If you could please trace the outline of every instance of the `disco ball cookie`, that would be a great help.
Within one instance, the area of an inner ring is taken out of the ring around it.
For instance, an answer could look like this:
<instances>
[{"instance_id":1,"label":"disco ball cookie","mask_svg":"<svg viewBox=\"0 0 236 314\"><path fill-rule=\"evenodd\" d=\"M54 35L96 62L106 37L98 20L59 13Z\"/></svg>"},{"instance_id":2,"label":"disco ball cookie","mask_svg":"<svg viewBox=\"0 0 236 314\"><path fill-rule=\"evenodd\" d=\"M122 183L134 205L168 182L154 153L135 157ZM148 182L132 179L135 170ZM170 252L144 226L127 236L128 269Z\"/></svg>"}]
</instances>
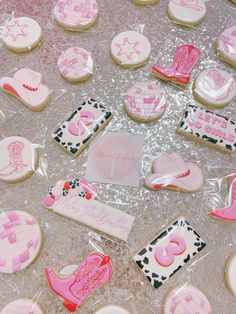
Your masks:
<instances>
[{"instance_id":1,"label":"disco ball cookie","mask_svg":"<svg viewBox=\"0 0 236 314\"><path fill-rule=\"evenodd\" d=\"M168 10L168 14L171 19L175 22L184 25L190 26L194 26L200 23L203 19L206 13L206 8L205 4L203 0L171 0L169 1Z\"/></svg>"},{"instance_id":2,"label":"disco ball cookie","mask_svg":"<svg viewBox=\"0 0 236 314\"><path fill-rule=\"evenodd\" d=\"M167 104L165 92L160 89L157 85L151 82L136 82L126 93L124 97L125 103L125 109L127 113L133 120L141 122L151 122L159 118L165 111L167 107Z\"/></svg>"},{"instance_id":3,"label":"disco ball cookie","mask_svg":"<svg viewBox=\"0 0 236 314\"><path fill-rule=\"evenodd\" d=\"M19 17L17 18L13 18L5 23L2 30L1 35L2 40L7 47L11 50L18 52L24 52L29 51L36 47L40 42L42 37L42 33L40 25L33 19L28 17Z\"/></svg>"},{"instance_id":4,"label":"disco ball cookie","mask_svg":"<svg viewBox=\"0 0 236 314\"><path fill-rule=\"evenodd\" d=\"M106 306L96 311L94 314L130 314L130 312L129 312L125 309L119 306L115 305L108 305L110 306Z\"/></svg>"},{"instance_id":5,"label":"disco ball cookie","mask_svg":"<svg viewBox=\"0 0 236 314\"><path fill-rule=\"evenodd\" d=\"M60 72L63 77L69 81L74 82L78 82L86 80L93 74L94 66L93 60L90 52L82 48L78 47L74 47L68 49L62 53L58 60L57 64Z\"/></svg>"},{"instance_id":6,"label":"disco ball cookie","mask_svg":"<svg viewBox=\"0 0 236 314\"><path fill-rule=\"evenodd\" d=\"M127 31L117 34L112 41L111 46L111 54L113 59L120 65L128 68L137 67L142 65L146 63L149 59L151 52L151 46L149 40L143 35L137 32L133 31Z\"/></svg>"},{"instance_id":7,"label":"disco ball cookie","mask_svg":"<svg viewBox=\"0 0 236 314\"><path fill-rule=\"evenodd\" d=\"M41 229L37 221L33 216L26 212L22 211L14 210L15 211L2 212L0 215L0 272L5 273L14 273L24 269L31 264L35 260L39 253L41 248L42 242L42 234Z\"/></svg>"},{"instance_id":8,"label":"disco ball cookie","mask_svg":"<svg viewBox=\"0 0 236 314\"><path fill-rule=\"evenodd\" d=\"M39 305L33 300L27 299L25 299L21 298L23 299L17 299L9 303L1 310L1 314L43 314L43 312Z\"/></svg>"},{"instance_id":9,"label":"disco ball cookie","mask_svg":"<svg viewBox=\"0 0 236 314\"><path fill-rule=\"evenodd\" d=\"M160 1L158 0L133 0L134 3L141 5L153 5L158 3Z\"/></svg>"},{"instance_id":10,"label":"disco ball cookie","mask_svg":"<svg viewBox=\"0 0 236 314\"><path fill-rule=\"evenodd\" d=\"M219 53L219 57L224 61L235 67L236 67L236 25L233 26L223 31L220 35L217 42L217 49Z\"/></svg>"},{"instance_id":11,"label":"disco ball cookie","mask_svg":"<svg viewBox=\"0 0 236 314\"><path fill-rule=\"evenodd\" d=\"M226 71L220 69L214 68L209 68L202 71L197 78L194 83L193 90L194 94L198 101L208 106L217 107L221 107L226 105L234 99L236 95L236 82L233 76Z\"/></svg>"},{"instance_id":12,"label":"disco ball cookie","mask_svg":"<svg viewBox=\"0 0 236 314\"><path fill-rule=\"evenodd\" d=\"M90 28L97 20L99 15L98 5L96 0L58 0L54 9L54 15L57 22L59 24L63 27L69 30L77 31Z\"/></svg>"}]
</instances>

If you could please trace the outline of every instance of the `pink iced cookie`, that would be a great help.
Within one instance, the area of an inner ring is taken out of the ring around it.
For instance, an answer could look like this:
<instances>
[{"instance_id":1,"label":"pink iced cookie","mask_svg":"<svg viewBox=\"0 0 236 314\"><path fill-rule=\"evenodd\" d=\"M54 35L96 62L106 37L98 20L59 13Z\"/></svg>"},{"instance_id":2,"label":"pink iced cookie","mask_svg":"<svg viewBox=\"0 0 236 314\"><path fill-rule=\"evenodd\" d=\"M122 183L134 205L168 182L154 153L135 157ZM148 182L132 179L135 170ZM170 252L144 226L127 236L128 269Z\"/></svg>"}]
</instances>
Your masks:
<instances>
[{"instance_id":1,"label":"pink iced cookie","mask_svg":"<svg viewBox=\"0 0 236 314\"><path fill-rule=\"evenodd\" d=\"M129 116L133 119L137 121L144 122L151 122L159 118L165 111L167 107L166 97L165 92L160 89L157 85L151 82L136 82L126 93L124 97L125 101L125 109Z\"/></svg>"},{"instance_id":2,"label":"pink iced cookie","mask_svg":"<svg viewBox=\"0 0 236 314\"><path fill-rule=\"evenodd\" d=\"M43 314L43 312L39 305L34 301L33 300L25 299L17 299L9 303L1 310L1 314Z\"/></svg>"},{"instance_id":3,"label":"pink iced cookie","mask_svg":"<svg viewBox=\"0 0 236 314\"><path fill-rule=\"evenodd\" d=\"M62 76L66 79L72 82L79 82L88 79L93 73L94 68L94 64L90 52L82 48L78 47L74 47L68 49L62 53L57 62L59 70Z\"/></svg>"},{"instance_id":4,"label":"pink iced cookie","mask_svg":"<svg viewBox=\"0 0 236 314\"><path fill-rule=\"evenodd\" d=\"M98 18L99 13L97 1L95 0L57 0L56 7L55 5L54 12L55 18L58 23L65 28L71 30L76 31L89 28L95 23Z\"/></svg>"},{"instance_id":5,"label":"pink iced cookie","mask_svg":"<svg viewBox=\"0 0 236 314\"><path fill-rule=\"evenodd\" d=\"M28 213L21 211L10 211L6 212L2 212L0 215L0 272L7 273L14 273L23 269L30 265L36 258L39 253L42 243L42 234L41 229L36 219Z\"/></svg>"},{"instance_id":6,"label":"pink iced cookie","mask_svg":"<svg viewBox=\"0 0 236 314\"><path fill-rule=\"evenodd\" d=\"M217 46L219 53L219 55L221 59L235 67L236 67L236 25L233 26L223 31L220 35L217 42Z\"/></svg>"},{"instance_id":7,"label":"pink iced cookie","mask_svg":"<svg viewBox=\"0 0 236 314\"><path fill-rule=\"evenodd\" d=\"M186 286L181 286L174 289L167 297L164 304L164 309L163 314L176 314L191 313L208 314L212 313L211 307L207 298L201 291L193 286L189 285L184 285Z\"/></svg>"}]
</instances>

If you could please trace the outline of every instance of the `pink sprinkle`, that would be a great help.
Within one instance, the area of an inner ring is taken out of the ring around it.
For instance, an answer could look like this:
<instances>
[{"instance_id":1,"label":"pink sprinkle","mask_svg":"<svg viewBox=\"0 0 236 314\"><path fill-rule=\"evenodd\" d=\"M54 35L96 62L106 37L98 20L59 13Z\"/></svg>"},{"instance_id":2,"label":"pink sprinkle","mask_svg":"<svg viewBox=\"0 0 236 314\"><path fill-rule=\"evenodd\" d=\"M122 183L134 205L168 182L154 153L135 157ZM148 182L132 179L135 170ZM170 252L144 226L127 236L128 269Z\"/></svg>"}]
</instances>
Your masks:
<instances>
[{"instance_id":1,"label":"pink sprinkle","mask_svg":"<svg viewBox=\"0 0 236 314\"><path fill-rule=\"evenodd\" d=\"M0 259L0 266L3 267L6 265L6 260L4 259Z\"/></svg>"},{"instance_id":2,"label":"pink sprinkle","mask_svg":"<svg viewBox=\"0 0 236 314\"><path fill-rule=\"evenodd\" d=\"M33 240L31 240L27 243L27 247L30 248L33 246Z\"/></svg>"},{"instance_id":3,"label":"pink sprinkle","mask_svg":"<svg viewBox=\"0 0 236 314\"><path fill-rule=\"evenodd\" d=\"M28 260L30 256L29 255L29 251L27 250L21 254L20 257L20 262L23 263Z\"/></svg>"},{"instance_id":4,"label":"pink sprinkle","mask_svg":"<svg viewBox=\"0 0 236 314\"><path fill-rule=\"evenodd\" d=\"M12 213L8 213L8 217L10 221L14 221L19 220L19 219L18 215L14 212L10 212Z\"/></svg>"}]
</instances>

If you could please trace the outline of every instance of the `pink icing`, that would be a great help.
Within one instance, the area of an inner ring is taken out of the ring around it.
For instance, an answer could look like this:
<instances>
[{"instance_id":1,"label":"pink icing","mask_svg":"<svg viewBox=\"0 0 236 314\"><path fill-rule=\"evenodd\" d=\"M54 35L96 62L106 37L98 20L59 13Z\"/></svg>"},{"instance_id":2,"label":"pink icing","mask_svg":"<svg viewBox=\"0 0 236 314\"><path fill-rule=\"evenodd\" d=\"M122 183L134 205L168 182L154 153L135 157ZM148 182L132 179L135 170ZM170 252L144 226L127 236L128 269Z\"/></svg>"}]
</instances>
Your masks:
<instances>
[{"instance_id":1,"label":"pink icing","mask_svg":"<svg viewBox=\"0 0 236 314\"><path fill-rule=\"evenodd\" d=\"M193 10L201 11L205 9L200 5L198 0L170 0L177 5L179 5L179 6Z\"/></svg>"},{"instance_id":2,"label":"pink icing","mask_svg":"<svg viewBox=\"0 0 236 314\"><path fill-rule=\"evenodd\" d=\"M218 42L219 49L223 54L225 56L235 63L236 61L236 25L235 25L230 28L225 30L220 36Z\"/></svg>"},{"instance_id":3,"label":"pink icing","mask_svg":"<svg viewBox=\"0 0 236 314\"><path fill-rule=\"evenodd\" d=\"M140 52L138 48L137 47L139 46L139 42L137 41L132 42L128 39L130 38L125 37L121 43L116 43L115 45L118 49L116 55L118 56L125 55L129 60L133 58L133 54L134 55L140 54Z\"/></svg>"},{"instance_id":4,"label":"pink icing","mask_svg":"<svg viewBox=\"0 0 236 314\"><path fill-rule=\"evenodd\" d=\"M76 136L82 136L86 131L86 126L88 126L94 123L95 119L95 117L93 113L88 111L80 111L80 118L76 121L78 122L70 122L69 126L68 127L70 133ZM89 132L90 134L90 131Z\"/></svg>"},{"instance_id":5,"label":"pink icing","mask_svg":"<svg viewBox=\"0 0 236 314\"><path fill-rule=\"evenodd\" d=\"M26 30L28 26L27 24L20 24L20 21L18 20L14 20L14 21L12 24L8 23L5 27L3 36L6 37L11 37L11 40L14 42L19 41L23 38L27 36L27 34Z\"/></svg>"}]
</instances>

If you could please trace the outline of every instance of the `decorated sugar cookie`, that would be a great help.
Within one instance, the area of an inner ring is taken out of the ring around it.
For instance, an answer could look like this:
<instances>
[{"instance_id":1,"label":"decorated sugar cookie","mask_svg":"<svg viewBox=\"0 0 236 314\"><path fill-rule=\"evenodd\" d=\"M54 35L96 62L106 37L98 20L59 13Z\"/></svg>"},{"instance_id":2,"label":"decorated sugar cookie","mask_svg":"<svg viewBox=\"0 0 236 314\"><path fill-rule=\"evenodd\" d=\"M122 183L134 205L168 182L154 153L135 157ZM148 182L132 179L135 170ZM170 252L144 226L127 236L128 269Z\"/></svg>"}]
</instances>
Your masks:
<instances>
[{"instance_id":1,"label":"decorated sugar cookie","mask_svg":"<svg viewBox=\"0 0 236 314\"><path fill-rule=\"evenodd\" d=\"M41 308L34 300L27 299L21 298L23 299L17 299L9 303L1 310L1 314L43 314L43 312Z\"/></svg>"},{"instance_id":2,"label":"decorated sugar cookie","mask_svg":"<svg viewBox=\"0 0 236 314\"><path fill-rule=\"evenodd\" d=\"M62 53L57 62L59 70L62 76L66 79L72 82L79 82L87 79L93 74L94 66L93 60L90 52L82 48L78 47L74 47L68 49Z\"/></svg>"},{"instance_id":3,"label":"decorated sugar cookie","mask_svg":"<svg viewBox=\"0 0 236 314\"><path fill-rule=\"evenodd\" d=\"M7 47L11 50L18 52L24 52L29 51L36 47L41 40L42 34L41 28L37 22L33 19L28 17L20 17L16 18L13 18L5 23L1 32L2 36L2 40Z\"/></svg>"},{"instance_id":4,"label":"decorated sugar cookie","mask_svg":"<svg viewBox=\"0 0 236 314\"><path fill-rule=\"evenodd\" d=\"M130 312L129 312L125 309L119 306L115 305L108 305L110 306L106 306L100 309L93 314L130 314Z\"/></svg>"},{"instance_id":5,"label":"decorated sugar cookie","mask_svg":"<svg viewBox=\"0 0 236 314\"><path fill-rule=\"evenodd\" d=\"M36 170L38 163L39 156L37 150L33 147L32 143L25 138L16 136L14 136L5 138L0 141L0 152L1 150L0 159L0 180L7 182L14 182L21 181L29 177Z\"/></svg>"},{"instance_id":6,"label":"decorated sugar cookie","mask_svg":"<svg viewBox=\"0 0 236 314\"><path fill-rule=\"evenodd\" d=\"M215 68L209 68L202 71L194 83L193 90L195 96L199 101L208 106L217 107L225 106L233 100L236 95L236 80L226 71Z\"/></svg>"},{"instance_id":7,"label":"decorated sugar cookie","mask_svg":"<svg viewBox=\"0 0 236 314\"><path fill-rule=\"evenodd\" d=\"M202 171L196 164L189 162L185 162L179 154L175 153L161 155L154 159L152 165L152 174L146 178L144 183L146 188L153 190L168 189L180 191L185 192L195 192L201 189L203 182L203 175Z\"/></svg>"},{"instance_id":8,"label":"decorated sugar cookie","mask_svg":"<svg viewBox=\"0 0 236 314\"><path fill-rule=\"evenodd\" d=\"M236 67L236 25L233 26L223 31L220 35L217 42L217 48L219 52L219 55L221 59L235 67Z\"/></svg>"},{"instance_id":9,"label":"decorated sugar cookie","mask_svg":"<svg viewBox=\"0 0 236 314\"><path fill-rule=\"evenodd\" d=\"M177 287L172 290L167 296L164 303L164 307L163 314L182 314L187 313L212 314L211 307L207 298L199 289L191 285L186 285Z\"/></svg>"},{"instance_id":10,"label":"decorated sugar cookie","mask_svg":"<svg viewBox=\"0 0 236 314\"><path fill-rule=\"evenodd\" d=\"M126 93L124 97L125 101L125 109L128 115L133 119L137 121L144 122L151 122L159 118L165 111L167 107L167 102L165 92L160 89L157 85L151 82L136 82Z\"/></svg>"},{"instance_id":11,"label":"decorated sugar cookie","mask_svg":"<svg viewBox=\"0 0 236 314\"><path fill-rule=\"evenodd\" d=\"M29 108L34 111L39 111L43 109L48 103L50 96L50 91L46 85L42 84L42 77L41 73L32 70L27 68L24 68L17 71L12 78L10 77L2 77L0 80L0 87L7 93L12 95L18 99Z\"/></svg>"},{"instance_id":12,"label":"decorated sugar cookie","mask_svg":"<svg viewBox=\"0 0 236 314\"><path fill-rule=\"evenodd\" d=\"M151 52L151 46L149 40L145 36L140 33L133 31L127 31L118 34L114 38L111 44L111 54L114 60L120 65L124 67L137 67L142 65L146 63L149 59Z\"/></svg>"},{"instance_id":13,"label":"decorated sugar cookie","mask_svg":"<svg viewBox=\"0 0 236 314\"><path fill-rule=\"evenodd\" d=\"M205 4L203 0L171 0L169 1L168 10L168 14L171 19L176 22L180 24L192 26L199 24L203 19L206 13L206 8Z\"/></svg>"},{"instance_id":14,"label":"decorated sugar cookie","mask_svg":"<svg viewBox=\"0 0 236 314\"><path fill-rule=\"evenodd\" d=\"M159 2L159 0L133 0L134 3L141 5L153 5Z\"/></svg>"},{"instance_id":15,"label":"decorated sugar cookie","mask_svg":"<svg viewBox=\"0 0 236 314\"><path fill-rule=\"evenodd\" d=\"M227 262L225 272L225 277L227 285L232 294L236 297L236 253L232 255Z\"/></svg>"},{"instance_id":16,"label":"decorated sugar cookie","mask_svg":"<svg viewBox=\"0 0 236 314\"><path fill-rule=\"evenodd\" d=\"M95 252L86 257L79 266L75 267L77 268L69 274L63 275L57 272L50 266L46 267L45 271L47 279L51 289L64 300L63 304L69 312L75 312L88 297L97 289L102 286L109 281L112 277L112 267L110 261L110 257L97 252Z\"/></svg>"},{"instance_id":17,"label":"decorated sugar cookie","mask_svg":"<svg viewBox=\"0 0 236 314\"><path fill-rule=\"evenodd\" d=\"M56 20L61 26L65 28L73 31L77 31L90 28L97 20L99 14L98 5L96 0L57 0L56 5L54 9L54 15Z\"/></svg>"},{"instance_id":18,"label":"decorated sugar cookie","mask_svg":"<svg viewBox=\"0 0 236 314\"><path fill-rule=\"evenodd\" d=\"M41 229L36 219L28 213L23 211L13 210L15 211L2 212L0 215L0 272L7 273L14 273L19 271L25 268L31 264L36 258L39 254L42 243L42 234Z\"/></svg>"}]
</instances>

